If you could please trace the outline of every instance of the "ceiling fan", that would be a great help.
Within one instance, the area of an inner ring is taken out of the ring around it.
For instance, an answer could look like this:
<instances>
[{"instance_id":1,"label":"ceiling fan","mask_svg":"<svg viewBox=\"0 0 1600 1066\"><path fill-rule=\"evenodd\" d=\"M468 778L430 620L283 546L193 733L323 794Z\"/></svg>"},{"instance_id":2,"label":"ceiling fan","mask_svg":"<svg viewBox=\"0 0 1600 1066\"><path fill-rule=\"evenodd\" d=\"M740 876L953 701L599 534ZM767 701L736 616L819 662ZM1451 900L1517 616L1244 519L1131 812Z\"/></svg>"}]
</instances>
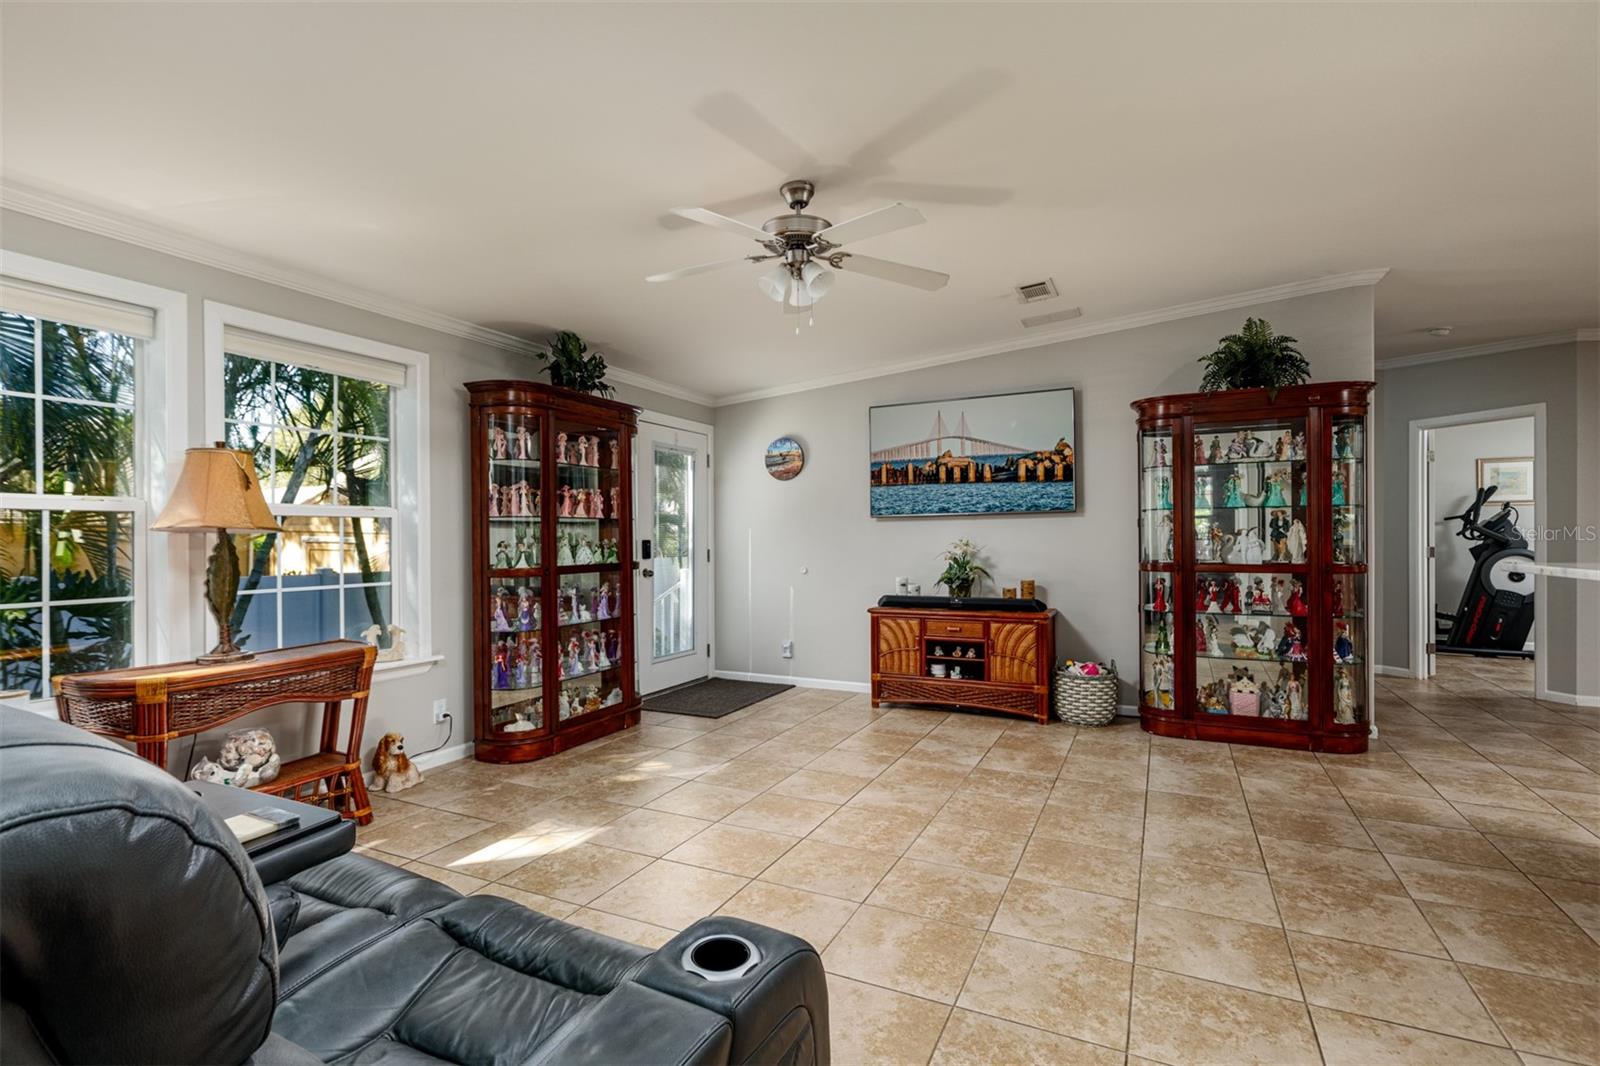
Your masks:
<instances>
[{"instance_id":1,"label":"ceiling fan","mask_svg":"<svg viewBox=\"0 0 1600 1066\"><path fill-rule=\"evenodd\" d=\"M783 304L786 312L803 312L830 290L835 275L823 265L929 291L945 287L950 275L846 251L842 245L925 222L920 211L898 202L836 225L805 212L816 190L810 180L793 180L781 185L779 193L794 213L771 217L759 228L703 208L673 208L674 215L755 240L763 250L757 254L700 264L646 277L646 282L666 282L747 262L779 261L756 279L760 290L772 300Z\"/></svg>"}]
</instances>

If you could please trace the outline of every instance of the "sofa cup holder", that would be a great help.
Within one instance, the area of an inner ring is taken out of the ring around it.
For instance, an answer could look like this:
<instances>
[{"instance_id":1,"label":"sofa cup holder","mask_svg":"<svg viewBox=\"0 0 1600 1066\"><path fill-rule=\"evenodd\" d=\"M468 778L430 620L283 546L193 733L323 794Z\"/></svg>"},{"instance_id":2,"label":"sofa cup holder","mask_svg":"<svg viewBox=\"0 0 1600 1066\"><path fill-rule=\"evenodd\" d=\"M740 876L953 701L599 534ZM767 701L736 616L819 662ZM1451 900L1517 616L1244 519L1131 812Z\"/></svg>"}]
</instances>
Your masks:
<instances>
[{"instance_id":1,"label":"sofa cup holder","mask_svg":"<svg viewBox=\"0 0 1600 1066\"><path fill-rule=\"evenodd\" d=\"M684 969L708 981L719 982L736 980L744 977L761 964L761 953L754 943L743 937L731 934L717 934L700 938L689 945L684 951L681 962Z\"/></svg>"}]
</instances>

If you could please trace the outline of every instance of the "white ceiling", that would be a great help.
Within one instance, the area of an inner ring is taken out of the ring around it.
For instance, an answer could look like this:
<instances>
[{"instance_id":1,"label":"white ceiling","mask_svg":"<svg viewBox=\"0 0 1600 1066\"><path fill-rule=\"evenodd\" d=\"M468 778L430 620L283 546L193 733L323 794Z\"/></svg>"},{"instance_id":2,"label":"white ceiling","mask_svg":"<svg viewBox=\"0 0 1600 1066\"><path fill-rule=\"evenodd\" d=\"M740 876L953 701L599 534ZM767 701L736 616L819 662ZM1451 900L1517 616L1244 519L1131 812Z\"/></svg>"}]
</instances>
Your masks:
<instances>
[{"instance_id":1,"label":"white ceiling","mask_svg":"<svg viewBox=\"0 0 1600 1066\"><path fill-rule=\"evenodd\" d=\"M302 5L6 4L0 11L0 132L5 178L481 324L532 337L574 328L626 368L717 396L1025 338L1011 286L1053 275L1063 295L1028 314L1081 305L1086 322L1355 269L1391 266L1378 291L1379 359L1596 325L1600 317L1600 151L1596 4L1348 5ZM814 212L839 221L900 198L923 209L929 224L859 244L864 253L950 272L952 284L933 295L858 276L841 278L803 335L755 290L755 266L649 286L643 275L747 251L737 237L662 218L672 205L708 205L754 223L781 210L775 187L787 176L819 180ZM1444 323L1456 331L1444 342L1421 331Z\"/></svg>"}]
</instances>

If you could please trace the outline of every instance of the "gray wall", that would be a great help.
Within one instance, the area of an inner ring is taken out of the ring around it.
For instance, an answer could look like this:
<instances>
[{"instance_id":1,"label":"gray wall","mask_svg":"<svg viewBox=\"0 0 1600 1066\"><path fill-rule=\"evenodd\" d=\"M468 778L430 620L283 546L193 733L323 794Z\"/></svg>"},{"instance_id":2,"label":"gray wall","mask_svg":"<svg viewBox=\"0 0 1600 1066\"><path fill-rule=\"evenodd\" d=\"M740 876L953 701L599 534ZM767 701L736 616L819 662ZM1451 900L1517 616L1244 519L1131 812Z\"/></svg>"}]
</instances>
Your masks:
<instances>
[{"instance_id":1,"label":"gray wall","mask_svg":"<svg viewBox=\"0 0 1600 1066\"><path fill-rule=\"evenodd\" d=\"M1437 552L1435 563L1435 604L1439 611L1454 612L1473 568L1472 543L1456 535L1460 523L1440 521L1445 516L1461 513L1473 501L1477 487L1477 459L1534 455L1534 420L1530 417L1450 426L1435 430L1431 436L1434 456L1430 481L1430 520ZM1519 529L1531 540L1538 521L1537 500L1531 504L1517 504ZM1392 443L1398 447L1409 447L1404 440Z\"/></svg>"},{"instance_id":2,"label":"gray wall","mask_svg":"<svg viewBox=\"0 0 1600 1066\"><path fill-rule=\"evenodd\" d=\"M375 682L365 734L368 750L385 731L405 733L412 752L430 748L444 739L444 730L431 722L431 705L437 697L447 697L456 723L452 746L471 738L471 701L469 681L469 539L467 399L462 382L490 377L532 378L541 364L532 358L147 249L11 211L0 211L0 245L9 250L183 292L189 296L190 441L203 442L204 389L219 387L203 380L203 303L211 300L430 353L430 453L422 459L431 465L431 520L424 525L423 542L431 561L433 651L445 658L421 676ZM262 715L259 722L274 730L286 751L313 742L315 712L284 708ZM709 422L710 409L628 386L618 386L618 399L657 411ZM200 610L202 579L196 572L193 585L195 610ZM201 738L199 753L215 755L215 741ZM187 757L187 744L177 744L174 759Z\"/></svg>"},{"instance_id":3,"label":"gray wall","mask_svg":"<svg viewBox=\"0 0 1600 1066\"><path fill-rule=\"evenodd\" d=\"M1373 370L1373 289L1361 288L1308 296L717 409L717 532L721 562L717 574L716 661L718 669L864 683L869 677L867 609L904 574L931 592L940 567L936 557L953 538L967 535L985 546L999 585L1035 578L1043 598L1061 612L1057 655L1116 659L1129 677L1137 670L1137 591L1135 398L1195 390L1201 373L1196 359L1253 313L1299 339L1319 380L1371 379ZM1076 514L874 519L867 515L868 406L1057 387L1076 387L1079 508ZM777 482L765 474L761 458L768 442L788 433L807 448L807 468L793 481ZM779 643L794 639L794 659L780 658Z\"/></svg>"},{"instance_id":4,"label":"gray wall","mask_svg":"<svg viewBox=\"0 0 1600 1066\"><path fill-rule=\"evenodd\" d=\"M1596 424L1600 419L1600 388L1596 384L1600 345L1585 341L1379 371L1377 395L1378 436L1382 444L1376 478L1381 524L1378 541L1382 580L1377 583L1380 664L1410 671L1409 622L1410 559L1408 513L1411 488L1408 469L1409 425L1412 420L1471 413L1533 403L1546 404L1545 453L1547 499L1540 502L1539 520L1545 533L1548 563L1596 561L1596 531L1600 524L1600 494L1597 490ZM1588 697L1600 696L1600 680L1592 664L1600 644L1600 612L1592 601L1600 598L1600 584L1551 578L1541 609L1548 620L1547 645L1541 648L1552 692Z\"/></svg>"}]
</instances>

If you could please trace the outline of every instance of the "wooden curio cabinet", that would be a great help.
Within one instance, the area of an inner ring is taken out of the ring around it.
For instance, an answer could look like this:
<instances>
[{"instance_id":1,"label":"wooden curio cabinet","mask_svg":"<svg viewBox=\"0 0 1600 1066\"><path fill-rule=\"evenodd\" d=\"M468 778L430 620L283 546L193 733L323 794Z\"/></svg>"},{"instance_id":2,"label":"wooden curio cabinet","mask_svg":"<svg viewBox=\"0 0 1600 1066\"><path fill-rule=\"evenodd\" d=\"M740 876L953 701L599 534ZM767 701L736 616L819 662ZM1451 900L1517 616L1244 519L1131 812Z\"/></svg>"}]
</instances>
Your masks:
<instances>
[{"instance_id":1,"label":"wooden curio cabinet","mask_svg":"<svg viewBox=\"0 0 1600 1066\"><path fill-rule=\"evenodd\" d=\"M1265 389L1174 395L1135 401L1139 424L1140 632L1140 697L1143 728L1162 735L1353 754L1367 750L1372 700L1369 644L1367 415L1373 382L1347 381L1287 387L1270 399Z\"/></svg>"},{"instance_id":2,"label":"wooden curio cabinet","mask_svg":"<svg viewBox=\"0 0 1600 1066\"><path fill-rule=\"evenodd\" d=\"M471 412L471 582L476 757L487 762L515 762L541 758L638 723L640 714L636 683L632 573L631 461L636 410L627 405L530 381L468 382Z\"/></svg>"}]
</instances>

